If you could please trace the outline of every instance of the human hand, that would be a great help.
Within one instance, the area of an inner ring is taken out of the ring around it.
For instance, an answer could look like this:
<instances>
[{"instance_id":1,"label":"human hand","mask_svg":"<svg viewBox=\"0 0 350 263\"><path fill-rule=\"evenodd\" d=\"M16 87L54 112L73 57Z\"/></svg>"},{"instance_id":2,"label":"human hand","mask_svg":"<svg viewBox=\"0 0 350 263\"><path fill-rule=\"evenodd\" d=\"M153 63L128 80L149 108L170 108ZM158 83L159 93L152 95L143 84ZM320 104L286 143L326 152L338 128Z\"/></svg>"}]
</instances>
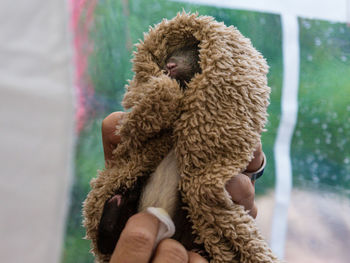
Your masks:
<instances>
[{"instance_id":1,"label":"human hand","mask_svg":"<svg viewBox=\"0 0 350 263\"><path fill-rule=\"evenodd\" d=\"M239 174L226 183L226 189L231 196L232 200L237 204L245 206L244 207L254 219L257 215L257 209L256 205L254 201L255 193L254 181L252 181L247 175L243 174ZM116 133L121 125L123 117L125 113L123 112L113 112L103 120L102 125L102 139L103 143L104 155L106 163L112 158L112 153L119 143L120 143L121 139L120 135ZM260 142L255 152L254 153L254 157L247 167L246 172L250 172L255 171L259 169L263 161L263 154L261 142Z\"/></svg>"},{"instance_id":2,"label":"human hand","mask_svg":"<svg viewBox=\"0 0 350 263\"><path fill-rule=\"evenodd\" d=\"M254 157L248 165L245 171L246 172L253 172L258 170L261 166L264 160L264 154L263 154L261 141L259 141L259 143L254 153Z\"/></svg>"},{"instance_id":3,"label":"human hand","mask_svg":"<svg viewBox=\"0 0 350 263\"><path fill-rule=\"evenodd\" d=\"M158 231L159 223L158 219L152 215L146 212L141 212L134 215L128 220L124 229L121 234L113 253L111 257L110 263L131 263L135 262L140 263L145 263L150 262L155 263L162 262L183 263L203 263L207 261L197 253L187 251L180 243L172 239L165 239L160 242L153 254L153 249Z\"/></svg>"},{"instance_id":4,"label":"human hand","mask_svg":"<svg viewBox=\"0 0 350 263\"><path fill-rule=\"evenodd\" d=\"M113 151L121 141L121 136L117 133L122 123L123 118L125 114L125 112L114 112L109 115L102 121L102 125L101 129L102 133L102 139L104 154L105 163L106 165L109 160L111 160Z\"/></svg>"},{"instance_id":5,"label":"human hand","mask_svg":"<svg viewBox=\"0 0 350 263\"><path fill-rule=\"evenodd\" d=\"M246 169L243 173L237 175L227 182L226 189L230 194L232 199L236 204L243 205L245 209L246 209L253 218L256 218L257 214L257 207L254 200L255 194L255 181L252 181L245 173L255 172L255 171L259 170L263 163L264 159L264 154L262 150L262 145L260 140L259 143L254 153L254 157L248 165Z\"/></svg>"}]
</instances>

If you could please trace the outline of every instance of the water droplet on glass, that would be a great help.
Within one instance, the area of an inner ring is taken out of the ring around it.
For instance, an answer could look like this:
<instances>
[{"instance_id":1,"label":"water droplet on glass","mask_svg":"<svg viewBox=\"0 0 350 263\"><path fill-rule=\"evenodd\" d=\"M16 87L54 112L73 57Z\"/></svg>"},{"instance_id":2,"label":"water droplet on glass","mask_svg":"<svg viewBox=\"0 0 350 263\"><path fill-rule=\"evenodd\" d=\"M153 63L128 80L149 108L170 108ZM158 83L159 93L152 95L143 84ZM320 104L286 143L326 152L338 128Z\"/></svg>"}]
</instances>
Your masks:
<instances>
[{"instance_id":1,"label":"water droplet on glass","mask_svg":"<svg viewBox=\"0 0 350 263\"><path fill-rule=\"evenodd\" d=\"M316 37L318 38L315 38L315 44L316 46L320 46L322 43L320 39L321 38Z\"/></svg>"},{"instance_id":2,"label":"water droplet on glass","mask_svg":"<svg viewBox=\"0 0 350 263\"><path fill-rule=\"evenodd\" d=\"M347 61L347 58L344 54L343 56L342 54L341 59L343 62Z\"/></svg>"},{"instance_id":3,"label":"water droplet on glass","mask_svg":"<svg viewBox=\"0 0 350 263\"><path fill-rule=\"evenodd\" d=\"M346 157L344 160L344 162L345 164L349 164L350 162L350 158Z\"/></svg>"},{"instance_id":4,"label":"water droplet on glass","mask_svg":"<svg viewBox=\"0 0 350 263\"><path fill-rule=\"evenodd\" d=\"M303 21L303 26L307 29L309 29L311 26L311 24L307 21Z\"/></svg>"},{"instance_id":5,"label":"water droplet on glass","mask_svg":"<svg viewBox=\"0 0 350 263\"><path fill-rule=\"evenodd\" d=\"M314 158L313 156L308 156L306 160L307 163L310 164L313 162Z\"/></svg>"},{"instance_id":6,"label":"water droplet on glass","mask_svg":"<svg viewBox=\"0 0 350 263\"><path fill-rule=\"evenodd\" d=\"M319 119L318 118L314 118L313 120L312 118L312 123L315 124L319 123Z\"/></svg>"},{"instance_id":7,"label":"water droplet on glass","mask_svg":"<svg viewBox=\"0 0 350 263\"><path fill-rule=\"evenodd\" d=\"M322 129L324 129L324 130L328 128L326 127L328 127L326 123L324 123L323 125L322 123L322 127L321 125Z\"/></svg>"},{"instance_id":8,"label":"water droplet on glass","mask_svg":"<svg viewBox=\"0 0 350 263\"><path fill-rule=\"evenodd\" d=\"M307 58L308 61L312 61L313 60L313 56L312 55L308 55Z\"/></svg>"},{"instance_id":9,"label":"water droplet on glass","mask_svg":"<svg viewBox=\"0 0 350 263\"><path fill-rule=\"evenodd\" d=\"M320 179L316 176L314 174L312 177L312 181L316 183L318 183Z\"/></svg>"}]
</instances>

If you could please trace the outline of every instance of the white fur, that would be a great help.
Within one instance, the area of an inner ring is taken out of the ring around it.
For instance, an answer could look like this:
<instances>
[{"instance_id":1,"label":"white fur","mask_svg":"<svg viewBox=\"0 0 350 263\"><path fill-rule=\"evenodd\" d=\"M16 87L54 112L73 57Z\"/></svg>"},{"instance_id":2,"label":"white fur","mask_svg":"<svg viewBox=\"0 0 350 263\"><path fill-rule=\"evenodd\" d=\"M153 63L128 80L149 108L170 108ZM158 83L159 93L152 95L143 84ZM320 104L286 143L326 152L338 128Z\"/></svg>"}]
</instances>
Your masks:
<instances>
[{"instance_id":1,"label":"white fur","mask_svg":"<svg viewBox=\"0 0 350 263\"><path fill-rule=\"evenodd\" d=\"M156 169L154 173L151 174L150 178L147 183L142 192L139 207L139 211L143 211L148 207L158 207L162 208L167 211L171 218L173 217L178 199L178 186L180 175L176 158L174 150L171 150L165 158L161 162Z\"/></svg>"}]
</instances>

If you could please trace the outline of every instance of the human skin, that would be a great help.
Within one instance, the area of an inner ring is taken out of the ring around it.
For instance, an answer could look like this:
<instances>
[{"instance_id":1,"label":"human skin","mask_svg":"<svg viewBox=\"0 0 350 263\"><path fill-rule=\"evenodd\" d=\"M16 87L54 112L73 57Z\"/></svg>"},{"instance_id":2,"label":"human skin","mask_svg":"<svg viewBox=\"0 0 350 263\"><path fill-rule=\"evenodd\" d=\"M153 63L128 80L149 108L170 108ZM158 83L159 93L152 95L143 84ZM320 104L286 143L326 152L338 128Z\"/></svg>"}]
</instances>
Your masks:
<instances>
[{"instance_id":1,"label":"human skin","mask_svg":"<svg viewBox=\"0 0 350 263\"><path fill-rule=\"evenodd\" d=\"M166 239L161 241L153 253L153 249L159 225L159 220L152 215L145 212L140 212L140 213L133 215L128 221L123 231L111 257L110 263L146 263L150 262L155 263L165 262L178 263L198 263L209 262L196 253L187 251L180 243L172 239Z\"/></svg>"},{"instance_id":2,"label":"human skin","mask_svg":"<svg viewBox=\"0 0 350 263\"><path fill-rule=\"evenodd\" d=\"M122 233L111 258L111 263L124 262L122 263L135 262L150 262L185 262L198 263L207 261L198 254L193 252L189 252L178 242L172 239L166 239L160 242L151 260L154 242L158 229L159 222L155 217L144 212L141 212L131 217L128 221ZM226 185L226 189L235 203L243 206L254 219L257 215L257 208L254 200L255 192L254 182L246 174L242 173L229 180ZM102 137L105 161L111 160L113 151L121 141L121 137L116 133L122 124L124 112L113 112L102 121ZM261 144L260 142L254 153L254 157L245 170L247 172L253 172L258 170L261 166L264 158ZM135 252L135 247L139 248Z\"/></svg>"}]
</instances>

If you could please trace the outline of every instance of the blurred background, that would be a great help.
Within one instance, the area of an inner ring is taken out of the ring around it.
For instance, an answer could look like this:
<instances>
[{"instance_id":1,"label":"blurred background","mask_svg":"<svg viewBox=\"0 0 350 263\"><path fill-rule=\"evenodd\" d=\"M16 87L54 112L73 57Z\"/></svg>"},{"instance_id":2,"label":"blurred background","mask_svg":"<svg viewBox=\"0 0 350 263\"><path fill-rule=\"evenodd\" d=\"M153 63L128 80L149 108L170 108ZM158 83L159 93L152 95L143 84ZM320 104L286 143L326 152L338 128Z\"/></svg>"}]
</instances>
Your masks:
<instances>
[{"instance_id":1,"label":"blurred background","mask_svg":"<svg viewBox=\"0 0 350 263\"><path fill-rule=\"evenodd\" d=\"M94 262L89 250L90 243L83 239L85 232L82 226L81 205L90 189L89 182L104 165L100 126L102 121L110 112L123 110L121 103L126 82L133 77L130 60L136 44L148 29L165 18L170 19L183 10L213 16L217 20L238 28L266 58L270 68L268 79L272 91L267 129L262 138L263 147L268 161L264 176L256 182L256 199L259 207L257 224L277 255L291 263L316 262L349 263L350 231L350 98L350 5L348 0L324 1L281 1L199 0L187 1L147 0L66 0L21 0L15 5L9 0L0 2L0 162L4 168L0 173L0 262L82 262Z\"/></svg>"}]
</instances>

